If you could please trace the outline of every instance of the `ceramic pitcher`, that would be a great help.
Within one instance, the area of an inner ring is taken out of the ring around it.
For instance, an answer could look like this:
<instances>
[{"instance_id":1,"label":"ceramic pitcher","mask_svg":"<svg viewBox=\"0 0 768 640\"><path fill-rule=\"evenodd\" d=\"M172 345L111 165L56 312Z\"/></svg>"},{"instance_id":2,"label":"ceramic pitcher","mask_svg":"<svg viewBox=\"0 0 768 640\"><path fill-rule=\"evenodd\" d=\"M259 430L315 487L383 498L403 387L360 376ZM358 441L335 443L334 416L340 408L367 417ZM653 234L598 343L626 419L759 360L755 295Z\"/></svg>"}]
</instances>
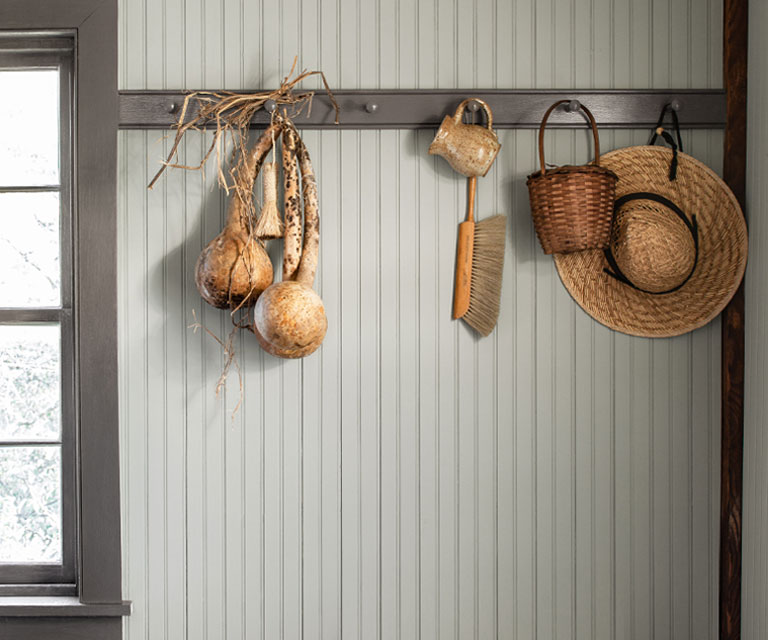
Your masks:
<instances>
[{"instance_id":1,"label":"ceramic pitcher","mask_svg":"<svg viewBox=\"0 0 768 640\"><path fill-rule=\"evenodd\" d=\"M476 98L470 98L462 102L457 108L453 116L445 116L439 129L428 150L429 154L442 156L446 159L454 170L468 177L479 176L485 176L496 157L501 146L492 127L493 118L491 110L487 103ZM465 109L470 102L476 102L481 105L487 116L487 127L471 124L463 124L462 117Z\"/></svg>"}]
</instances>

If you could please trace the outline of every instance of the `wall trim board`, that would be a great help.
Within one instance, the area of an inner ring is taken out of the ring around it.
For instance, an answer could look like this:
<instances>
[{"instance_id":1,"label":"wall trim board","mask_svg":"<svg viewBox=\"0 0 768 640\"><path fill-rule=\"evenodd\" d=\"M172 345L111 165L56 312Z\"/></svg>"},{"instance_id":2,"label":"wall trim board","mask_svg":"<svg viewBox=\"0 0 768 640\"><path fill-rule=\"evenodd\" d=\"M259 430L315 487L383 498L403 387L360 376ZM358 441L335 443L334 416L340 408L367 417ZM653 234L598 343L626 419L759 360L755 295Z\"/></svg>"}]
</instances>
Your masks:
<instances>
[{"instance_id":1,"label":"wall trim board","mask_svg":"<svg viewBox=\"0 0 768 640\"><path fill-rule=\"evenodd\" d=\"M745 335L745 302L744 281L722 314L722 358L721 459L720 575L720 640L738 640L741 636L741 571L743 464ZM745 210L747 139L746 131L747 115L748 0L724 0L723 72L727 104L727 121L725 131L723 177Z\"/></svg>"},{"instance_id":2,"label":"wall trim board","mask_svg":"<svg viewBox=\"0 0 768 640\"><path fill-rule=\"evenodd\" d=\"M52 0L8 0L0 3L0 23L3 29L40 35L49 33L76 34L75 104L76 112L71 132L74 145L74 188L72 195L77 220L72 233L77 255L73 270L76 292L76 328L78 393L76 446L78 450L77 491L78 547L77 595L82 604L123 606L122 591L118 400L116 259L117 191L117 134L118 0L74 0L67 2ZM21 619L11 622L0 610L0 636L21 638L23 630L35 624L34 620ZM119 623L108 622L102 637L113 637L111 629L120 627ZM33 635L23 637L48 638L47 631L35 629ZM87 624L95 629L104 617L98 617ZM5 34L5 47L13 46L10 34ZM50 43L54 48L62 43L57 39ZM75 637L62 630L60 637ZM45 607L54 606L49 600Z\"/></svg>"}]
</instances>

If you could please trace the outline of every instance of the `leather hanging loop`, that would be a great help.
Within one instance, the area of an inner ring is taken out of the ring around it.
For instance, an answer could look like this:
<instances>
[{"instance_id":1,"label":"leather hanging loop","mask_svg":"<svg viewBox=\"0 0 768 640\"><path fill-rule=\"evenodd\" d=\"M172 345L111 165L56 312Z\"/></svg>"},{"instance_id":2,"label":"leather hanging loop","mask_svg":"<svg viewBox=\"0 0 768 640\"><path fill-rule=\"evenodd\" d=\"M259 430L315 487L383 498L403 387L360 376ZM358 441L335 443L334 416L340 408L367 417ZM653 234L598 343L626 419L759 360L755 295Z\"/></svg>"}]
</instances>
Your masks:
<instances>
[{"instance_id":1,"label":"leather hanging loop","mask_svg":"<svg viewBox=\"0 0 768 640\"><path fill-rule=\"evenodd\" d=\"M662 137L673 150L673 157L670 165L669 180L673 181L677 178L678 156L678 151L683 153L683 147L679 121L676 110L672 108L671 104L668 104L663 107L656 125L648 144L654 145L658 137ZM672 114L673 125L676 135L677 141L676 143L671 134L665 130L663 125L665 117L668 111Z\"/></svg>"}]
</instances>

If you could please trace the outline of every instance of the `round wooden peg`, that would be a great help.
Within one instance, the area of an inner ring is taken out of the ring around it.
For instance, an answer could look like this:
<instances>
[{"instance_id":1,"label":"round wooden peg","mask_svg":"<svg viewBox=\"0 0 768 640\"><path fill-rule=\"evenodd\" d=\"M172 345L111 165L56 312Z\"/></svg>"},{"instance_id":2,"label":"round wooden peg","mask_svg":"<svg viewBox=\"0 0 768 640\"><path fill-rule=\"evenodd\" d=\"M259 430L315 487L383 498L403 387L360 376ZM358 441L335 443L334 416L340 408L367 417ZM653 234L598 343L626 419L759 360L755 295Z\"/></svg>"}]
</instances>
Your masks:
<instances>
[{"instance_id":1,"label":"round wooden peg","mask_svg":"<svg viewBox=\"0 0 768 640\"><path fill-rule=\"evenodd\" d=\"M581 106L579 101L574 99L568 102L565 106L566 111L569 112L576 112L580 110Z\"/></svg>"}]
</instances>

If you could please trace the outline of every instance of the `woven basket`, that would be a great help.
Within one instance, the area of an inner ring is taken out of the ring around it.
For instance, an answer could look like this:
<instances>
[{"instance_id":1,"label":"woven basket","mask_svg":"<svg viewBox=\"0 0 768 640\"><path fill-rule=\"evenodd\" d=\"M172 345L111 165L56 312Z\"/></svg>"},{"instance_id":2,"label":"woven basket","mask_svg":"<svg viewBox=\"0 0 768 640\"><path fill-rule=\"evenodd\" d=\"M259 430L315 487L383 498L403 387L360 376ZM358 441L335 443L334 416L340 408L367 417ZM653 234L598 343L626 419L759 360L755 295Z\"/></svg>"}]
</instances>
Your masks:
<instances>
[{"instance_id":1,"label":"woven basket","mask_svg":"<svg viewBox=\"0 0 768 640\"><path fill-rule=\"evenodd\" d=\"M593 163L577 166L562 166L547 171L544 156L544 132L548 118L555 108L570 100L560 100L552 105L544 115L539 132L539 153L541 169L528 177L527 182L534 226L545 254L574 252L589 249L602 249L607 247L610 241L612 217L617 176L611 171L599 165L599 139L595 120L591 112L584 106L579 105L588 117L594 135L595 159Z\"/></svg>"}]
</instances>

